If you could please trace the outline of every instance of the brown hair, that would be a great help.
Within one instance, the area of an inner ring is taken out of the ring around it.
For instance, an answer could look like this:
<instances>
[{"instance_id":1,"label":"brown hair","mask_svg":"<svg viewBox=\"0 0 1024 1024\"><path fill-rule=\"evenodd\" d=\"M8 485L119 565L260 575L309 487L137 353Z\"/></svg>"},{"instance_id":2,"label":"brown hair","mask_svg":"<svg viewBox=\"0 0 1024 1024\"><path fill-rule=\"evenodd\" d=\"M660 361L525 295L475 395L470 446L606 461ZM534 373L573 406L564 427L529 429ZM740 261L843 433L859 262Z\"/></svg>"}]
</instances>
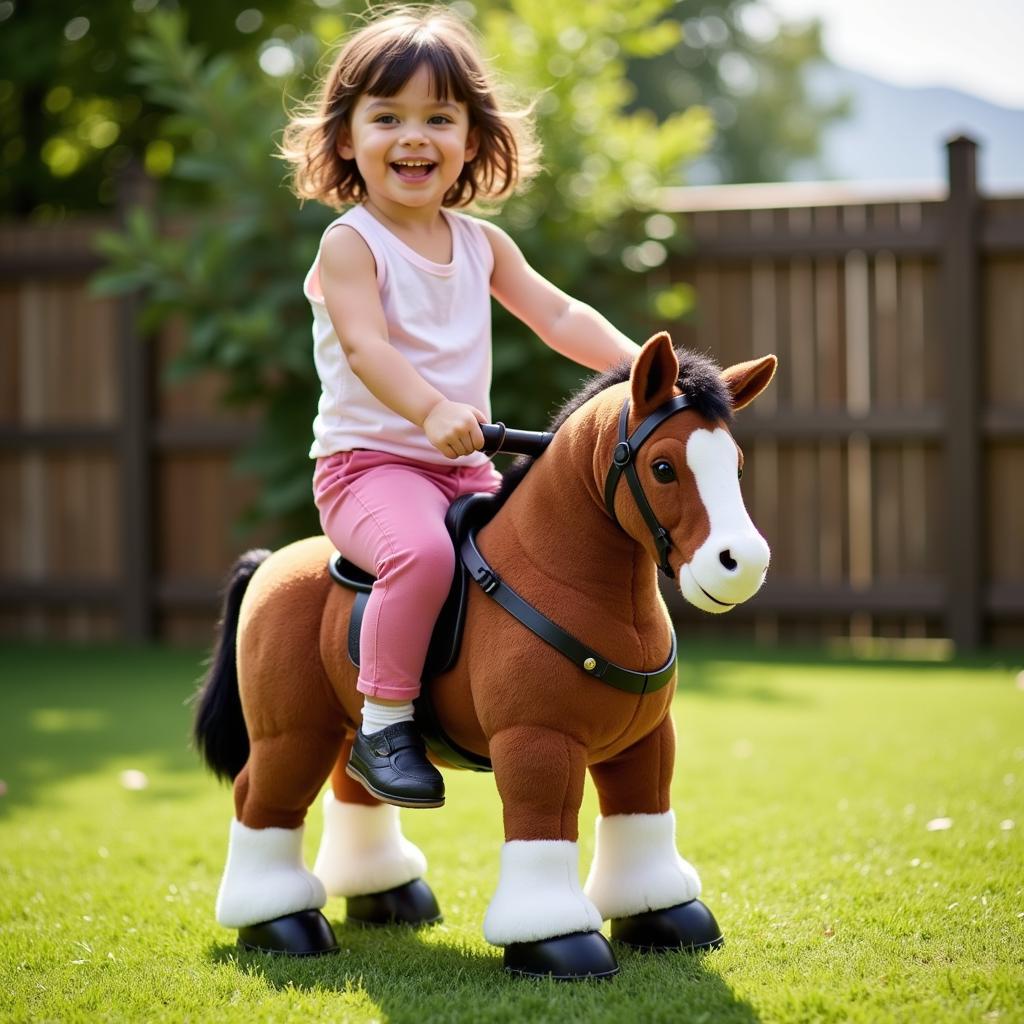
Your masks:
<instances>
[{"instance_id":1,"label":"brown hair","mask_svg":"<svg viewBox=\"0 0 1024 1024\"><path fill-rule=\"evenodd\" d=\"M401 7L361 28L345 42L313 100L297 112L285 129L279 155L292 165L291 186L296 195L336 208L365 199L365 184L354 160L343 159L337 149L356 101L362 94L384 97L396 95L421 66L427 66L436 98L465 103L478 139L478 150L444 198L444 206L468 206L476 197L497 199L508 195L537 172L539 149L533 131L532 110L501 110L497 86L483 62L475 36L466 23L444 7Z\"/></svg>"}]
</instances>

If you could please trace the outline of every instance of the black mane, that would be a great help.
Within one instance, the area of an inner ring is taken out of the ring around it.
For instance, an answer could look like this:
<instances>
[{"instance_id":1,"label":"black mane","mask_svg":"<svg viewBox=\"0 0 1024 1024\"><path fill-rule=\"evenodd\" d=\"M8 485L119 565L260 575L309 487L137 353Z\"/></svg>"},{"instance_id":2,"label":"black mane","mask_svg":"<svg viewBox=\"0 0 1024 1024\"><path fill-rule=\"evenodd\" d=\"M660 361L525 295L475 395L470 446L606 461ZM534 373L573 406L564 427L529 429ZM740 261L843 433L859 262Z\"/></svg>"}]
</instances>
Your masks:
<instances>
[{"instance_id":1,"label":"black mane","mask_svg":"<svg viewBox=\"0 0 1024 1024\"><path fill-rule=\"evenodd\" d=\"M674 349L681 369L676 384L698 413L709 420L731 423L733 414L730 394L720 375L720 368L709 358L678 347ZM633 360L626 359L613 367L590 378L574 395L570 396L556 413L547 429L555 433L572 414L588 401L609 387L629 380ZM534 457L520 455L504 473L502 485L497 495L497 507L501 507L520 483L534 462Z\"/></svg>"}]
</instances>

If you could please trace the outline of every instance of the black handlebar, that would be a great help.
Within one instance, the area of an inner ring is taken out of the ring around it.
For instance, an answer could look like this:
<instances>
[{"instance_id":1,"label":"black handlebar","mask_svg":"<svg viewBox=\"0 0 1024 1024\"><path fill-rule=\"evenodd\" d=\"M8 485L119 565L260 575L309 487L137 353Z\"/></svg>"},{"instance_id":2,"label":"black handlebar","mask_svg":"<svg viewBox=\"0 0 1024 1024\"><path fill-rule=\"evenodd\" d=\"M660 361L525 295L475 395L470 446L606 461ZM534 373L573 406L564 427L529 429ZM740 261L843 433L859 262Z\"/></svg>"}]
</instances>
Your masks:
<instances>
[{"instance_id":1,"label":"black handlebar","mask_svg":"<svg viewBox=\"0 0 1024 1024\"><path fill-rule=\"evenodd\" d=\"M492 455L500 452L520 454L536 457L542 454L553 438L553 433L510 429L500 422L493 424L480 424L484 439L484 446L482 450L487 454Z\"/></svg>"}]
</instances>

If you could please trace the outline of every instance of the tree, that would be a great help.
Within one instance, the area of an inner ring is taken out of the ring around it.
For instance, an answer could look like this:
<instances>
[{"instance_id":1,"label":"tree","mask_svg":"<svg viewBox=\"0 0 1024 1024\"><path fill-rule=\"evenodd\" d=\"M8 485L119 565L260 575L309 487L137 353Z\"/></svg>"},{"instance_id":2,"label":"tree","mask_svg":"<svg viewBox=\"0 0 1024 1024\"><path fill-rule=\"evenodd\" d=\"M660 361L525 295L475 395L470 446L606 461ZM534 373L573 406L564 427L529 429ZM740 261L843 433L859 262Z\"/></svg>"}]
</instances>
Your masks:
<instances>
[{"instance_id":1,"label":"tree","mask_svg":"<svg viewBox=\"0 0 1024 1024\"><path fill-rule=\"evenodd\" d=\"M54 0L45 4L23 1L0 3L0 123L5 141L0 150L0 209L8 216L54 217L66 212L114 205L116 175L133 159L144 164L154 177L166 172L174 154L159 130L166 110L138 95L130 78L131 63L124 43L144 29L159 0ZM299 5L293 0L260 0L259 8L241 13L241 3L225 18L224 5L197 0L177 0L195 35L210 52L253 56L275 33L288 37L297 48L307 44L299 31L286 23Z\"/></svg>"},{"instance_id":2,"label":"tree","mask_svg":"<svg viewBox=\"0 0 1024 1024\"><path fill-rule=\"evenodd\" d=\"M723 182L785 181L793 171L816 163L821 132L829 123L848 114L849 104L845 98L829 102L816 102L809 93L803 75L809 66L826 59L822 48L820 23L782 25L766 5L755 0L678 0L671 15L682 20L682 38L677 44L650 61L631 61L628 74L638 87L637 104L652 109L660 119L695 104L711 111L716 129L713 144L701 163L700 176ZM828 170L817 164L818 174Z\"/></svg>"},{"instance_id":3,"label":"tree","mask_svg":"<svg viewBox=\"0 0 1024 1024\"><path fill-rule=\"evenodd\" d=\"M116 174L132 159L144 163L152 177L164 177L174 160L174 148L160 132L166 110L133 87L125 41L143 32L151 15L170 5L186 15L191 40L207 53L236 55L240 62L294 60L298 72L309 66L357 5L347 0L263 0L249 8L194 0L58 0L45 4L6 0L0 4L0 120L5 141L0 150L0 210L8 216L56 217L66 212L113 206ZM584 51L581 41L597 30L609 54L626 61L627 79L619 79L618 88L638 87L626 109L651 109L660 121L695 105L712 111L716 134L709 156L711 174L724 181L777 180L786 176L796 161L814 158L821 129L844 111L843 104L814 104L803 85L802 70L822 56L819 26L779 26L763 0L667 0L637 9L661 21L654 29L645 21L643 43L633 27L632 11L618 3L540 5L494 0L478 0L479 20L534 26L543 44L530 55L516 48L530 45L526 31L510 37L505 62L530 75L528 87L567 75L554 73ZM553 72L543 57L555 58Z\"/></svg>"},{"instance_id":4,"label":"tree","mask_svg":"<svg viewBox=\"0 0 1024 1024\"><path fill-rule=\"evenodd\" d=\"M159 131L174 153L162 198L170 204L188 187L191 202L203 204L184 235L164 232L142 211L135 212L124 233L108 235L102 242L111 264L97 285L108 293L142 287L148 296L147 322L153 327L174 313L186 316L191 329L178 373L213 367L229 379L228 400L263 409L261 435L245 460L267 482L254 514L283 522L286 536L309 532L312 522L307 452L318 391L311 358L310 313L298 287L331 214L311 203L303 208L281 187L283 168L269 154L283 123L282 79L268 76L254 61L224 51L207 57L187 39L183 17L155 10L128 46L134 62L132 76L149 104L167 110ZM664 261L676 240L671 221L655 212L658 187L679 183L682 166L708 142L710 122L706 112L696 107L658 123L649 111L626 109L634 94L625 77L626 59L657 55L679 39L678 26L663 19L672 0L565 0L554 10L541 0L515 0L486 8L479 14L488 49L519 87L538 97L539 126L549 170L528 193L509 201L499 215L535 265L570 293L592 302L627 332L641 339L656 311L660 323L686 311L684 294L650 295L641 274ZM540 427L583 372L532 339L518 321L502 317L495 324L494 411L511 424ZM289 50L297 68L302 54Z\"/></svg>"},{"instance_id":5,"label":"tree","mask_svg":"<svg viewBox=\"0 0 1024 1024\"><path fill-rule=\"evenodd\" d=\"M684 167L709 145L711 124L706 109L695 106L661 120L633 103L636 93L626 74L628 61L646 61L668 50L680 37L679 26L669 16L673 0L613 0L598 4L572 0L553 6L545 0L495 2L481 11L480 20L491 53L496 54L503 72L526 93L537 96L546 174L531 191L506 203L500 218L534 266L564 290L603 311L626 333L642 341L655 322L662 325L689 312L689 295L683 288L651 294L643 274L661 265L682 242L670 220L657 214L658 188L683 182ZM545 423L564 395L579 385L581 370L533 341L519 322L499 311L495 321L495 407L507 418L528 426Z\"/></svg>"}]
</instances>

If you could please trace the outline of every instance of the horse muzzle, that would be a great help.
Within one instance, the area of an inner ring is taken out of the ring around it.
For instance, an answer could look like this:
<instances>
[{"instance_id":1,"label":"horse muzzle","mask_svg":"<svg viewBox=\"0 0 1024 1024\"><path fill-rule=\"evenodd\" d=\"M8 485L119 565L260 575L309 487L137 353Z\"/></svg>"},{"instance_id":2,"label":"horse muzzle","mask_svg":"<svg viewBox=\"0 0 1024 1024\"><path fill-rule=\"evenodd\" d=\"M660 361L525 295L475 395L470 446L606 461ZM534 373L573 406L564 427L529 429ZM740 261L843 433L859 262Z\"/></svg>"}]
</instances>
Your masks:
<instances>
[{"instance_id":1,"label":"horse muzzle","mask_svg":"<svg viewBox=\"0 0 1024 1024\"><path fill-rule=\"evenodd\" d=\"M721 614L748 600L758 592L765 579L770 558L770 551L764 538L754 530L745 533L726 536L712 534L694 554L690 561L679 567L678 576L680 591L686 600L699 609L714 614Z\"/></svg>"}]
</instances>

